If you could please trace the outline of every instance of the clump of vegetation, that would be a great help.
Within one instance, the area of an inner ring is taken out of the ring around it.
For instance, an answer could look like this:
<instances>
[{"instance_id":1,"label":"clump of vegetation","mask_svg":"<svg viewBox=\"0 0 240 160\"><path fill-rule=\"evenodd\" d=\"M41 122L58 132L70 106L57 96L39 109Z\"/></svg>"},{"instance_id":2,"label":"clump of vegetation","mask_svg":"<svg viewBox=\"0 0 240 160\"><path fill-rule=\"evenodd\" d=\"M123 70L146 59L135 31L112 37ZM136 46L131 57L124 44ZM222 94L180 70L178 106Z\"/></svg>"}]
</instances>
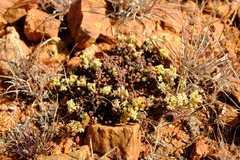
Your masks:
<instances>
[{"instance_id":1,"label":"clump of vegetation","mask_svg":"<svg viewBox=\"0 0 240 160\"><path fill-rule=\"evenodd\" d=\"M76 71L64 76L58 76L53 79L50 85L61 95L67 96L66 107L62 109L70 115L69 122L66 126L67 130L75 134L78 132L83 132L85 127L90 123L97 120L97 121L105 123L125 123L137 120L138 112L147 112L154 108L165 108L172 110L179 106L184 107L188 107L188 106L197 108L203 102L200 90L191 91L179 90L179 84L183 89L187 82L184 82L179 83L179 75L176 69L171 63L167 50L162 49L157 46L158 37L148 38L142 48L138 48L136 45L137 41L135 37L118 36L119 43L116 44L109 55L105 54L100 58L95 58L91 59L84 55L80 56L79 67Z\"/></svg>"},{"instance_id":2,"label":"clump of vegetation","mask_svg":"<svg viewBox=\"0 0 240 160\"><path fill-rule=\"evenodd\" d=\"M57 136L56 128L49 125L48 124L48 128L46 127L41 130L31 127L30 128L30 124L24 125L20 125L20 124L15 127L7 132L8 141L7 143L8 145L7 150L18 155L20 159L33 159L42 154L48 154L51 150L53 147L53 141Z\"/></svg>"},{"instance_id":3,"label":"clump of vegetation","mask_svg":"<svg viewBox=\"0 0 240 160\"><path fill-rule=\"evenodd\" d=\"M154 6L155 8L158 2L159 4L159 1L157 0L107 0L111 5L113 9L113 12L108 15L109 16L113 18L117 18L138 17L150 17L154 12Z\"/></svg>"}]
</instances>

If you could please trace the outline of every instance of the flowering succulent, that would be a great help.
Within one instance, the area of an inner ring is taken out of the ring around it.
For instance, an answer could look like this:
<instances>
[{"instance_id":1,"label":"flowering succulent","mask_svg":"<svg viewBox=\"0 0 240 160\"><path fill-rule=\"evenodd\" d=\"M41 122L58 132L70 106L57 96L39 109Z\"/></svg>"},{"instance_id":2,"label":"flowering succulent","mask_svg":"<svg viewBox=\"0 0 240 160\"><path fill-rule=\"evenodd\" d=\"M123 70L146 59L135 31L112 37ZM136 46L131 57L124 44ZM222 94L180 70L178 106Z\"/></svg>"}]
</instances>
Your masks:
<instances>
[{"instance_id":1,"label":"flowering succulent","mask_svg":"<svg viewBox=\"0 0 240 160\"><path fill-rule=\"evenodd\" d=\"M132 100L132 103L134 107L138 110L143 110L145 108L146 98L142 96L138 97Z\"/></svg>"},{"instance_id":2,"label":"flowering succulent","mask_svg":"<svg viewBox=\"0 0 240 160\"><path fill-rule=\"evenodd\" d=\"M181 106L188 104L188 99L186 94L184 93L178 93L177 96L177 103L180 107Z\"/></svg>"},{"instance_id":3,"label":"flowering succulent","mask_svg":"<svg viewBox=\"0 0 240 160\"><path fill-rule=\"evenodd\" d=\"M77 133L81 133L85 131L84 130L82 123L78 121L72 120L71 119L70 123L66 124L66 126L65 126L68 132L73 133L71 134L76 135Z\"/></svg>"},{"instance_id":4,"label":"flowering succulent","mask_svg":"<svg viewBox=\"0 0 240 160\"><path fill-rule=\"evenodd\" d=\"M54 78L50 84L52 86L61 86L61 82L60 81L61 77L59 76L58 76Z\"/></svg>"},{"instance_id":5,"label":"flowering succulent","mask_svg":"<svg viewBox=\"0 0 240 160\"><path fill-rule=\"evenodd\" d=\"M87 126L90 120L90 119L89 115L85 112L83 113L82 113L80 117L81 117L81 123L85 126Z\"/></svg>"},{"instance_id":6,"label":"flowering succulent","mask_svg":"<svg viewBox=\"0 0 240 160\"><path fill-rule=\"evenodd\" d=\"M165 49L159 49L159 52L162 57L167 58L169 55L168 51Z\"/></svg>"},{"instance_id":7,"label":"flowering succulent","mask_svg":"<svg viewBox=\"0 0 240 160\"><path fill-rule=\"evenodd\" d=\"M74 100L72 99L71 99L66 102L68 109L69 112L73 112L77 110L78 108L79 110L79 106L75 104Z\"/></svg>"},{"instance_id":8,"label":"flowering succulent","mask_svg":"<svg viewBox=\"0 0 240 160\"><path fill-rule=\"evenodd\" d=\"M177 106L191 105L189 106L193 107L197 107L199 104L203 103L203 101L202 97L199 93L198 91L194 91L189 95L189 99L185 93L178 93L177 96L172 95L168 96L167 95L165 99L163 99L167 102L168 106L167 104L167 109L173 109Z\"/></svg>"},{"instance_id":9,"label":"flowering succulent","mask_svg":"<svg viewBox=\"0 0 240 160\"><path fill-rule=\"evenodd\" d=\"M100 93L104 95L109 95L111 91L111 86L105 86L102 88L100 88Z\"/></svg>"},{"instance_id":10,"label":"flowering succulent","mask_svg":"<svg viewBox=\"0 0 240 160\"><path fill-rule=\"evenodd\" d=\"M190 106L195 107L196 107L200 104L204 102L203 101L202 97L199 93L199 91L194 91L190 94L190 98L189 102Z\"/></svg>"},{"instance_id":11,"label":"flowering succulent","mask_svg":"<svg viewBox=\"0 0 240 160\"><path fill-rule=\"evenodd\" d=\"M87 84L86 79L84 78L80 78L82 79L77 80L77 86L85 87Z\"/></svg>"},{"instance_id":12,"label":"flowering succulent","mask_svg":"<svg viewBox=\"0 0 240 160\"><path fill-rule=\"evenodd\" d=\"M85 55L81 55L80 58L80 63L82 63L84 68L87 69L88 69L90 64L89 57L88 57Z\"/></svg>"},{"instance_id":13,"label":"flowering succulent","mask_svg":"<svg viewBox=\"0 0 240 160\"><path fill-rule=\"evenodd\" d=\"M167 93L167 92L171 91L171 87L166 83L164 82L162 82L158 84L158 89L162 91L163 93Z\"/></svg>"},{"instance_id":14,"label":"flowering succulent","mask_svg":"<svg viewBox=\"0 0 240 160\"><path fill-rule=\"evenodd\" d=\"M115 76L119 75L118 72L116 68L113 68L112 70L112 74Z\"/></svg>"},{"instance_id":15,"label":"flowering succulent","mask_svg":"<svg viewBox=\"0 0 240 160\"><path fill-rule=\"evenodd\" d=\"M142 56L143 52L139 51L140 52L134 52L133 55L135 58L140 58Z\"/></svg>"},{"instance_id":16,"label":"flowering succulent","mask_svg":"<svg viewBox=\"0 0 240 160\"><path fill-rule=\"evenodd\" d=\"M118 87L118 89L114 91L113 90L113 95L114 97L117 96L121 98L124 98L125 96L125 98L129 96L129 94L128 89L127 91L123 85L122 87Z\"/></svg>"},{"instance_id":17,"label":"flowering succulent","mask_svg":"<svg viewBox=\"0 0 240 160\"><path fill-rule=\"evenodd\" d=\"M65 85L61 85L60 90L61 91L67 91L68 90L66 86Z\"/></svg>"},{"instance_id":18,"label":"flowering succulent","mask_svg":"<svg viewBox=\"0 0 240 160\"><path fill-rule=\"evenodd\" d=\"M166 101L168 105L165 107L170 110L174 109L177 104L177 100L178 101L176 97L177 96L172 95L171 96L167 96L164 100Z\"/></svg>"},{"instance_id":19,"label":"flowering succulent","mask_svg":"<svg viewBox=\"0 0 240 160\"><path fill-rule=\"evenodd\" d=\"M87 87L90 91L95 92L96 90L96 83L87 83Z\"/></svg>"},{"instance_id":20,"label":"flowering succulent","mask_svg":"<svg viewBox=\"0 0 240 160\"><path fill-rule=\"evenodd\" d=\"M113 123L119 122L126 123L131 120L136 120L137 118L138 112L158 107L160 108L159 103L163 98L166 103L166 108L171 110L179 106L191 106L195 107L203 101L199 92L190 92L185 90L187 83L177 72L176 68L168 61L169 53L164 49L159 49L158 44L161 40L154 36L146 40L145 44L142 48L138 48L136 44L137 42L136 37L132 36L128 37L124 36L118 36L119 43L113 49L113 53L108 55L104 55L102 59L96 58L91 59L84 55L80 56L80 66L77 71L81 75L68 74L64 77L55 77L52 82L52 86L57 86L57 90L73 98L66 102L68 112L75 118L67 125L68 131L76 133L83 132L85 127L95 115L99 121L110 119L106 115L116 116ZM78 99L78 105L73 101ZM91 119L88 114L91 113Z\"/></svg>"},{"instance_id":21,"label":"flowering succulent","mask_svg":"<svg viewBox=\"0 0 240 160\"><path fill-rule=\"evenodd\" d=\"M94 58L94 60L90 63L90 67L91 67L96 70L100 68L102 65L102 63L100 59L98 58Z\"/></svg>"},{"instance_id":22,"label":"flowering succulent","mask_svg":"<svg viewBox=\"0 0 240 160\"><path fill-rule=\"evenodd\" d=\"M122 116L120 118L120 122L125 123L127 123L130 119L135 120L137 119L138 111L139 110L133 107L133 106L128 104L126 107L123 107L122 112Z\"/></svg>"}]
</instances>

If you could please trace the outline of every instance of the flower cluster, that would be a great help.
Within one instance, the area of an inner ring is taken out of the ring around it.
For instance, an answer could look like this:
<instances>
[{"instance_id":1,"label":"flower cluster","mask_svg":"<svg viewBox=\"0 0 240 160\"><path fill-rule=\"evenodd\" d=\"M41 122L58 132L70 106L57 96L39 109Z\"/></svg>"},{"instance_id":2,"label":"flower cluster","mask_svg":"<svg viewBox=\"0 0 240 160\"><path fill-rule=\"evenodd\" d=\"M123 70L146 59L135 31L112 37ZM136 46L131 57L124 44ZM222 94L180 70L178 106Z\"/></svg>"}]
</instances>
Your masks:
<instances>
[{"instance_id":1,"label":"flower cluster","mask_svg":"<svg viewBox=\"0 0 240 160\"><path fill-rule=\"evenodd\" d=\"M66 127L66 130L74 135L78 134L76 133L80 133L84 132L84 129L82 123L78 121L72 120L70 120L70 123L66 124L65 129Z\"/></svg>"},{"instance_id":2,"label":"flower cluster","mask_svg":"<svg viewBox=\"0 0 240 160\"><path fill-rule=\"evenodd\" d=\"M75 104L74 100L72 99L68 100L66 103L68 108L68 112L73 112L79 109L79 106Z\"/></svg>"},{"instance_id":3,"label":"flower cluster","mask_svg":"<svg viewBox=\"0 0 240 160\"><path fill-rule=\"evenodd\" d=\"M176 106L182 106L189 105L191 107L196 107L200 104L204 102L203 101L202 97L199 93L198 91L193 91L189 96L189 97L184 93L178 93L175 97L174 95L166 96L166 98L164 100L167 102L168 106L167 104L166 108L172 110L170 109L175 109Z\"/></svg>"},{"instance_id":4,"label":"flower cluster","mask_svg":"<svg viewBox=\"0 0 240 160\"><path fill-rule=\"evenodd\" d=\"M124 86L121 87L118 87L116 91L115 89L113 92L113 96L116 97L120 97L121 99L129 97L129 93L127 89L126 90Z\"/></svg>"},{"instance_id":5,"label":"flower cluster","mask_svg":"<svg viewBox=\"0 0 240 160\"><path fill-rule=\"evenodd\" d=\"M143 48L145 51L154 52L158 53L161 57L166 58L170 57L169 56L169 52L168 51L165 47L163 48L160 47L159 44L160 43L162 42L162 39L161 39L156 36L152 36L151 38L147 38L144 45L143 44Z\"/></svg>"},{"instance_id":6,"label":"flower cluster","mask_svg":"<svg viewBox=\"0 0 240 160\"><path fill-rule=\"evenodd\" d=\"M178 75L175 68L171 67L172 68L166 68L161 64L159 65L154 66L152 70L157 74L157 76L158 88L164 93L166 93L170 91L175 84L175 80L178 76Z\"/></svg>"},{"instance_id":7,"label":"flower cluster","mask_svg":"<svg viewBox=\"0 0 240 160\"><path fill-rule=\"evenodd\" d=\"M100 93L104 95L109 95L111 92L112 87L110 86L105 86L102 88L100 88Z\"/></svg>"},{"instance_id":8,"label":"flower cluster","mask_svg":"<svg viewBox=\"0 0 240 160\"><path fill-rule=\"evenodd\" d=\"M97 70L97 69L101 68L102 64L101 60L99 58L95 58L92 60L88 57L85 55L81 55L80 58L80 63L84 65L82 66L86 69L88 69L90 67L93 69Z\"/></svg>"},{"instance_id":9,"label":"flower cluster","mask_svg":"<svg viewBox=\"0 0 240 160\"><path fill-rule=\"evenodd\" d=\"M50 84L51 86L60 87L60 91L67 91L69 86L73 86L76 81L77 81L78 77L77 75L70 75L69 78L62 78L59 76L54 78Z\"/></svg>"},{"instance_id":10,"label":"flower cluster","mask_svg":"<svg viewBox=\"0 0 240 160\"><path fill-rule=\"evenodd\" d=\"M192 107L197 107L198 105L203 103L203 99L201 95L200 96L199 91L194 91L190 94L189 98L190 96L189 105Z\"/></svg>"},{"instance_id":11,"label":"flower cluster","mask_svg":"<svg viewBox=\"0 0 240 160\"><path fill-rule=\"evenodd\" d=\"M85 55L81 55L80 58L80 63L84 65L82 66L86 69L88 69L90 65L90 61L89 57L88 57Z\"/></svg>"}]
</instances>

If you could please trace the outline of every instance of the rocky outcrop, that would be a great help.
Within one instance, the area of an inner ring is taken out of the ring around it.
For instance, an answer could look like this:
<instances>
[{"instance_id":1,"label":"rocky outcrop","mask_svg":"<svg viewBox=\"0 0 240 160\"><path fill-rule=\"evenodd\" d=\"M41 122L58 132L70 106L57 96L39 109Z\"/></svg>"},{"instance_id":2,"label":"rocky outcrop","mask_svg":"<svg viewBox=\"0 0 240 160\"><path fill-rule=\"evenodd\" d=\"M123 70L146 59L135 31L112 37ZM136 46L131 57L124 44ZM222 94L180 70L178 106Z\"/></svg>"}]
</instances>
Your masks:
<instances>
[{"instance_id":1,"label":"rocky outcrop","mask_svg":"<svg viewBox=\"0 0 240 160\"><path fill-rule=\"evenodd\" d=\"M36 9L32 9L27 12L24 28L24 32L29 41L38 42L39 42L43 39L51 38L54 37L58 37L59 28L61 23L61 21L56 19L44 12Z\"/></svg>"},{"instance_id":2,"label":"rocky outcrop","mask_svg":"<svg viewBox=\"0 0 240 160\"><path fill-rule=\"evenodd\" d=\"M105 16L106 9L106 2L103 0L78 0L74 3L73 3L70 9L68 16L68 26L71 32L71 34L74 39L76 43L76 48L84 48L88 47L94 43L95 43L96 40L101 34L102 38L103 38L107 36L108 29L112 28L111 27L109 19Z\"/></svg>"}]
</instances>

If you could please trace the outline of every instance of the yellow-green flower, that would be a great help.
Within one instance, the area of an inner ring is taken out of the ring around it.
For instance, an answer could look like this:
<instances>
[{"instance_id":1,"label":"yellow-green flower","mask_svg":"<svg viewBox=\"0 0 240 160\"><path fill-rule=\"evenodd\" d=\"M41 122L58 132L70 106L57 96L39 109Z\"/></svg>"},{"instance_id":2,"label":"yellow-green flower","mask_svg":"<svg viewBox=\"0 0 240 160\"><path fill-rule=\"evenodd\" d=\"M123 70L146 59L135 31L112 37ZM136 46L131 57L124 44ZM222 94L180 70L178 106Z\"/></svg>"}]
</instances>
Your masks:
<instances>
[{"instance_id":1,"label":"yellow-green flower","mask_svg":"<svg viewBox=\"0 0 240 160\"><path fill-rule=\"evenodd\" d=\"M91 67L95 69L99 69L102 65L102 63L100 59L99 58L95 58L90 64Z\"/></svg>"},{"instance_id":2,"label":"yellow-green flower","mask_svg":"<svg viewBox=\"0 0 240 160\"><path fill-rule=\"evenodd\" d=\"M141 96L139 97L138 97L132 100L132 102L133 106L137 108L138 111L138 109L143 110L145 107L146 98Z\"/></svg>"},{"instance_id":3,"label":"yellow-green flower","mask_svg":"<svg viewBox=\"0 0 240 160\"><path fill-rule=\"evenodd\" d=\"M177 104L180 106L188 104L188 99L186 94L184 93L178 93L177 96Z\"/></svg>"},{"instance_id":4,"label":"yellow-green flower","mask_svg":"<svg viewBox=\"0 0 240 160\"><path fill-rule=\"evenodd\" d=\"M52 86L61 86L61 82L60 81L61 77L55 77L51 83Z\"/></svg>"},{"instance_id":5,"label":"yellow-green flower","mask_svg":"<svg viewBox=\"0 0 240 160\"><path fill-rule=\"evenodd\" d=\"M104 95L109 95L111 91L111 86L105 86L102 88L100 88L100 93Z\"/></svg>"},{"instance_id":6,"label":"yellow-green flower","mask_svg":"<svg viewBox=\"0 0 240 160\"><path fill-rule=\"evenodd\" d=\"M71 112L73 112L77 110L78 108L79 110L79 106L76 105L73 99L71 99L66 102L66 103L68 107L68 111Z\"/></svg>"},{"instance_id":7,"label":"yellow-green flower","mask_svg":"<svg viewBox=\"0 0 240 160\"><path fill-rule=\"evenodd\" d=\"M82 87L86 86L87 83L85 78L80 78L82 79L77 80L77 86L81 86Z\"/></svg>"},{"instance_id":8,"label":"yellow-green flower","mask_svg":"<svg viewBox=\"0 0 240 160\"><path fill-rule=\"evenodd\" d=\"M198 91L194 91L190 94L189 98L190 96L190 98L189 102L190 106L196 107L200 104L204 102L203 101L202 97L199 93Z\"/></svg>"},{"instance_id":9,"label":"yellow-green flower","mask_svg":"<svg viewBox=\"0 0 240 160\"><path fill-rule=\"evenodd\" d=\"M162 57L167 58L169 55L169 53L164 49L159 49L159 52Z\"/></svg>"},{"instance_id":10,"label":"yellow-green flower","mask_svg":"<svg viewBox=\"0 0 240 160\"><path fill-rule=\"evenodd\" d=\"M89 90L95 92L96 90L96 83L87 83L87 86Z\"/></svg>"},{"instance_id":11,"label":"yellow-green flower","mask_svg":"<svg viewBox=\"0 0 240 160\"><path fill-rule=\"evenodd\" d=\"M84 129L82 124L78 121L71 120L70 123L69 122L66 126L67 131L74 134L74 135L79 132L80 133L84 132Z\"/></svg>"},{"instance_id":12,"label":"yellow-green flower","mask_svg":"<svg viewBox=\"0 0 240 160\"><path fill-rule=\"evenodd\" d=\"M60 91L67 91L68 90L66 86L64 85L63 84L60 88Z\"/></svg>"},{"instance_id":13,"label":"yellow-green flower","mask_svg":"<svg viewBox=\"0 0 240 160\"><path fill-rule=\"evenodd\" d=\"M174 109L177 104L177 98L173 95L169 95L171 96L167 96L164 100L167 102L168 106L167 104L166 108L172 110L170 109Z\"/></svg>"}]
</instances>

